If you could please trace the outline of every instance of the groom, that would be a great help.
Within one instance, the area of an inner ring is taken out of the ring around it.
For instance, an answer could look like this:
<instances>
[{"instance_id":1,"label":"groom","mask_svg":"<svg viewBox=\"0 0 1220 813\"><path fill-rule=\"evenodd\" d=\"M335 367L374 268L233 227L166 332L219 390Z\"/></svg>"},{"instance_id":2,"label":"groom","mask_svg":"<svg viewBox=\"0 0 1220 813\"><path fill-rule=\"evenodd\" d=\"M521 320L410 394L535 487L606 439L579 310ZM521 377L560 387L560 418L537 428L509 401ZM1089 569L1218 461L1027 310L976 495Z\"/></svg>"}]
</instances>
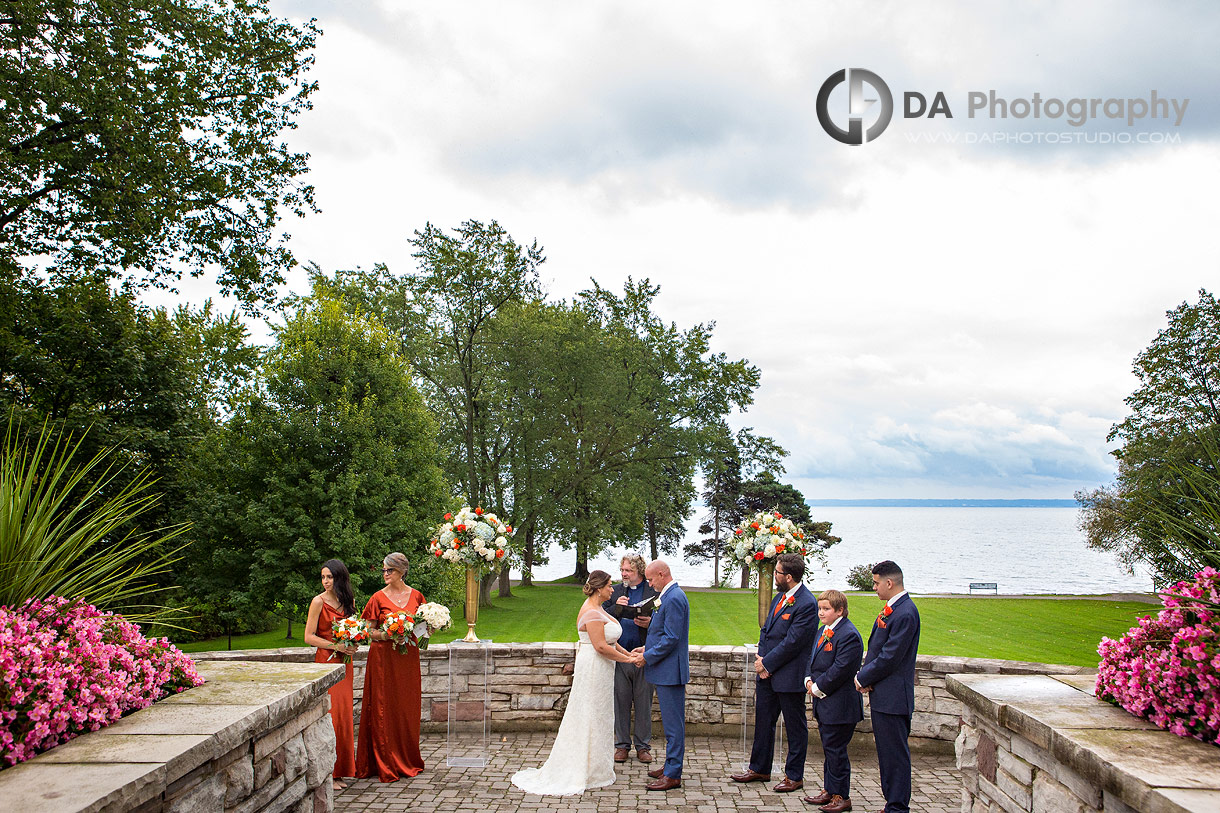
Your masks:
<instances>
[{"instance_id":1,"label":"groom","mask_svg":"<svg viewBox=\"0 0 1220 813\"><path fill-rule=\"evenodd\" d=\"M655 560L646 567L645 576L650 586L659 593L658 606L653 613L645 646L635 651L642 651L645 663L645 679L655 686L666 740L666 758L663 766L648 772L655 781L645 787L650 791L663 791L681 786L685 739L685 701L686 685L689 681L688 641L689 635L689 606L685 594L673 580L669 566L664 561Z\"/></svg>"}]
</instances>

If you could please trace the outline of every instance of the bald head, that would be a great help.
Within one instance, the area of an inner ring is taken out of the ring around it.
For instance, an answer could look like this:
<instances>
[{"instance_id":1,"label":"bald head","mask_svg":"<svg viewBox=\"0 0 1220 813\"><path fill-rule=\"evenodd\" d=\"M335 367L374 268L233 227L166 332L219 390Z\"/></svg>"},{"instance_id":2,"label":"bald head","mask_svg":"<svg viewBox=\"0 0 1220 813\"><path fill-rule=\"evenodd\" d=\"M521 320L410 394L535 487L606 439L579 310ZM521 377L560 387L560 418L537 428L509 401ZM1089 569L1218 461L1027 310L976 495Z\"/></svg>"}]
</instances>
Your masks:
<instances>
[{"instance_id":1,"label":"bald head","mask_svg":"<svg viewBox=\"0 0 1220 813\"><path fill-rule=\"evenodd\" d=\"M654 560L645 568L645 577L652 588L659 592L668 584L673 580L670 568L667 563L661 560Z\"/></svg>"}]
</instances>

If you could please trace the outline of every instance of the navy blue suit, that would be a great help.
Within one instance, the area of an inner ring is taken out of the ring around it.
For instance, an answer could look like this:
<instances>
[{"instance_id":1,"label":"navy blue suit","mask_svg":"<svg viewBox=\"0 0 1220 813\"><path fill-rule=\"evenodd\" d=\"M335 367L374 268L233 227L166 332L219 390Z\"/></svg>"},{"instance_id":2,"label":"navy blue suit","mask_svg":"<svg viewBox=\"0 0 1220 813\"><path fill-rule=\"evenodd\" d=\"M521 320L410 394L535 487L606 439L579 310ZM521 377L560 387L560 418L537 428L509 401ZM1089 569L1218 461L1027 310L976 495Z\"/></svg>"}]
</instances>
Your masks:
<instances>
[{"instance_id":1,"label":"navy blue suit","mask_svg":"<svg viewBox=\"0 0 1220 813\"><path fill-rule=\"evenodd\" d=\"M768 775L772 772L775 726L782 712L788 739L788 752L785 768L785 776L794 781L802 781L808 742L808 724L805 714L804 695L804 680L814 644L817 625L817 601L803 584L796 589L791 606L779 607L786 597L782 593L773 600L766 624L760 631L758 651L769 678L756 678L756 712L754 737L749 768L755 772Z\"/></svg>"},{"instance_id":2,"label":"navy blue suit","mask_svg":"<svg viewBox=\"0 0 1220 813\"><path fill-rule=\"evenodd\" d=\"M870 635L865 661L856 678L862 687L873 687L870 696L870 713L878 757L883 793L886 799L885 813L908 813L911 790L911 762L908 740L914 705L915 669L920 630L919 613L909 595L903 595L893 604L890 616L879 615Z\"/></svg>"},{"instance_id":3,"label":"navy blue suit","mask_svg":"<svg viewBox=\"0 0 1220 813\"><path fill-rule=\"evenodd\" d=\"M644 677L655 686L666 739L666 757L663 769L664 776L681 780L684 757L685 727L685 689L689 679L689 604L683 591L675 584L662 593L659 607L653 612L644 651L645 666Z\"/></svg>"},{"instance_id":4,"label":"navy blue suit","mask_svg":"<svg viewBox=\"0 0 1220 813\"><path fill-rule=\"evenodd\" d=\"M847 750L857 723L863 719L862 695L855 688L854 679L859 669L864 651L863 640L856 628L847 618L841 618L828 638L823 639L825 627L818 629L817 640L823 642L814 651L807 675L826 696L812 698L813 718L817 720L824 756L824 787L829 793L849 799L851 768Z\"/></svg>"}]
</instances>

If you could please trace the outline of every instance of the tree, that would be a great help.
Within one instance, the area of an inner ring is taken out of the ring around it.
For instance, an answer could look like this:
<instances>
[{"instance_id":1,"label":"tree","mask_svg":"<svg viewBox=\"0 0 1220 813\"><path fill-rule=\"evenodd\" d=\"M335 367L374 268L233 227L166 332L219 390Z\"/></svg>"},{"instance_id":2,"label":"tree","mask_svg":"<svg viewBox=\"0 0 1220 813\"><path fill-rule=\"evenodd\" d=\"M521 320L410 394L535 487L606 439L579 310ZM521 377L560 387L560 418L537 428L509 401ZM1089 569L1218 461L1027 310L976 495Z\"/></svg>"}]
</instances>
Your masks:
<instances>
[{"instance_id":1,"label":"tree","mask_svg":"<svg viewBox=\"0 0 1220 813\"><path fill-rule=\"evenodd\" d=\"M306 171L306 154L293 152L279 138L306 108L316 85L306 80L318 31L312 20L299 28L270 15L263 0L168 0L64 3L57 0L8 0L0 23L0 107L0 139L6 160L0 162L0 268L31 261L65 275L101 269L140 284L167 285L186 269L195 276L214 266L218 285L247 305L274 298L274 289L295 262L276 229L283 213L315 211L312 188L299 182Z\"/></svg>"},{"instance_id":2,"label":"tree","mask_svg":"<svg viewBox=\"0 0 1220 813\"><path fill-rule=\"evenodd\" d=\"M81 482L82 493L94 489L110 496L140 478L153 482L162 499L128 518L131 531L146 535L180 521L179 508L196 485L191 461L201 440L214 430L231 407L232 396L250 379L258 361L258 351L246 343L246 331L235 313L218 317L209 303L198 309L181 308L173 312L140 306L130 291L113 291L104 279L94 276L48 282L33 278L0 278L0 401L19 419L18 436L26 443L45 426L53 440L71 437L77 466L109 449L118 466L103 485L98 469L91 469Z\"/></svg>"},{"instance_id":3,"label":"tree","mask_svg":"<svg viewBox=\"0 0 1220 813\"><path fill-rule=\"evenodd\" d=\"M1220 303L1204 289L1195 305L1185 302L1167 313L1168 323L1132 364L1140 386L1124 401L1133 412L1113 427L1106 439L1122 443L1114 453L1119 465L1115 481L1108 486L1075 494L1081 506L1079 524L1091 547L1113 552L1129 569L1142 562L1151 568L1155 585L1162 586L1193 576L1193 563L1181 552L1207 543L1195 528L1200 508L1189 500L1184 473L1209 469L1209 455L1201 440L1216 432L1220 424Z\"/></svg>"},{"instance_id":4,"label":"tree","mask_svg":"<svg viewBox=\"0 0 1220 813\"><path fill-rule=\"evenodd\" d=\"M368 594L381 585L379 564L386 553L401 549L412 561L411 583L436 600L458 599L440 568L430 568L425 548L446 502L446 486L437 463L436 428L411 380L409 367L398 351L398 342L372 317L347 313L342 303L321 294L296 312L281 330L264 366L262 385L236 413L205 459L215 470L192 509L198 540L192 550L194 573L206 599L222 605L231 593L245 596L225 611L237 613L271 609L277 604L305 606L318 589L318 569L327 558L338 557L348 565L356 588Z\"/></svg>"}]
</instances>

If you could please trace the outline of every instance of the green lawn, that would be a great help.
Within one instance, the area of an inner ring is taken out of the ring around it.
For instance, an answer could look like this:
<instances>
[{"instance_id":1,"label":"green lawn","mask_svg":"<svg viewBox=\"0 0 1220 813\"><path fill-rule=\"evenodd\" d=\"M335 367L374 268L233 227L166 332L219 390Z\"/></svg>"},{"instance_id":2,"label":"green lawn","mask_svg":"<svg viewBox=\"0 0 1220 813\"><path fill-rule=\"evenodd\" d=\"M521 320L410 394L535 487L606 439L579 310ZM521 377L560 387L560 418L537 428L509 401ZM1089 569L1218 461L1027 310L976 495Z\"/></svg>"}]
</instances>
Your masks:
<instances>
[{"instance_id":1,"label":"green lawn","mask_svg":"<svg viewBox=\"0 0 1220 813\"><path fill-rule=\"evenodd\" d=\"M1142 616L1156 613L1158 605L1085 599L917 598L922 622L920 653L995 658L1090 666L1097 664L1096 646L1103 636L1118 637ZM575 641L575 615L584 597L576 585L542 582L529 588L515 587L512 598L493 598L493 607L481 609L477 633L498 642ZM738 644L757 643L757 599L751 592L727 591L687 593L691 604L691 644ZM293 624L294 641L285 640L286 624L268 633L233 637L233 649L250 649L300 645L303 624ZM881 603L872 593L849 593L849 609L854 622L866 638ZM443 643L465 635L465 623L456 607L453 629L437 634L434 642ZM187 653L227 648L227 639L220 638L181 646Z\"/></svg>"}]
</instances>

